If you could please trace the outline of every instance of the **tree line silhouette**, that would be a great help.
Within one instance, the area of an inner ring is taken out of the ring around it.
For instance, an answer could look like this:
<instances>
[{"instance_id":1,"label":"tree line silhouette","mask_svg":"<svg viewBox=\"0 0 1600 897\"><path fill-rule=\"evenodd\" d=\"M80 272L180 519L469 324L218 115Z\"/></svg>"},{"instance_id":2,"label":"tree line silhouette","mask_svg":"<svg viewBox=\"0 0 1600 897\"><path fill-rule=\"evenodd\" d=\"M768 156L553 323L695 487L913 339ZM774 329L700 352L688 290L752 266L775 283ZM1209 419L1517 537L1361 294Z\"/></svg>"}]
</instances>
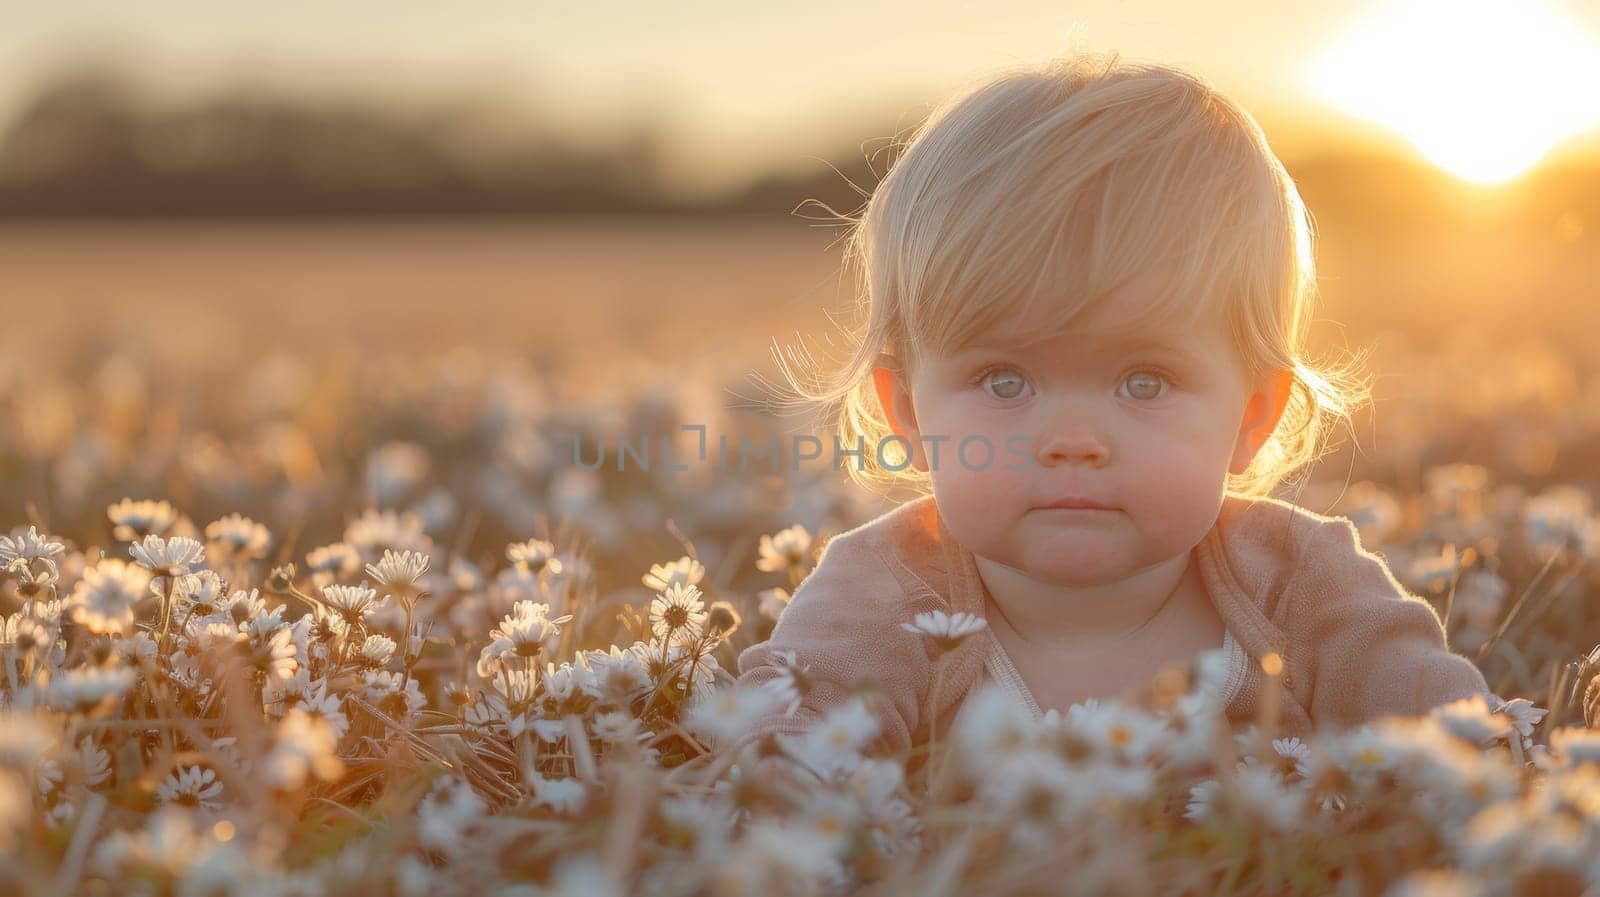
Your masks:
<instances>
[{"instance_id":1,"label":"tree line silhouette","mask_svg":"<svg viewBox=\"0 0 1600 897\"><path fill-rule=\"evenodd\" d=\"M850 142L818 156L811 172L766 174L727 194L694 200L673 192L662 171L663 135L649 122L639 122L623 137L600 147L585 146L527 114L524 122L504 122L505 111L463 101L426 110L245 88L171 108L145 102L126 75L85 68L40 83L0 139L0 218L51 218L376 215L705 214L790 211L810 201L841 213L856 210L893 158L874 150L886 141ZM1318 215L1372 215L1374 227L1419 225L1443 215L1458 186L1427 165L1393 156L1360 156L1334 151L1286 162ZM1510 214L1540 227L1563 215L1600 227L1600 163L1586 161L1546 167L1530 175ZM485 118L497 119L494 137L482 137ZM878 135L896 133L887 123Z\"/></svg>"}]
</instances>

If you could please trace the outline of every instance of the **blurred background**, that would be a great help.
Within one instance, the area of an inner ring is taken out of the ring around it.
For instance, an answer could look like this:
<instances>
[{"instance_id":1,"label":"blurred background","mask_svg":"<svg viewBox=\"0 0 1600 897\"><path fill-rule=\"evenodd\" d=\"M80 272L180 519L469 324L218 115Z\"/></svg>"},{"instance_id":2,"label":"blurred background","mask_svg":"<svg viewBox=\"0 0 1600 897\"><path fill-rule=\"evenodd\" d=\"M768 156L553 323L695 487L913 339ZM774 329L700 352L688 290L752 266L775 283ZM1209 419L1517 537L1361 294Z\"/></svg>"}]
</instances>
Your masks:
<instances>
[{"instance_id":1,"label":"blurred background","mask_svg":"<svg viewBox=\"0 0 1600 897\"><path fill-rule=\"evenodd\" d=\"M491 560L509 538L568 537L591 553L600 583L634 587L647 564L677 557L686 540L732 585L754 576L755 536L797 522L825 534L881 507L830 470L669 475L574 466L571 436L593 440L699 422L727 435L813 430L751 408L752 374L773 374L772 345L827 340L829 317L848 303L833 212L855 212L892 158L886 149L944 95L997 66L1039 60L1082 45L1192 68L1256 114L1314 213L1321 278L1318 347L1370 353L1377 400L1298 494L1317 510L1351 509L1349 484L1368 481L1401 498L1397 520L1417 557L1484 534L1421 528L1439 500L1505 485L1529 497L1563 483L1584 502L1597 477L1600 413L1595 344L1600 272L1600 3L1330 0L1325 2L815 3L786 8L713 0L667 4L433 3L221 4L184 0L115 4L65 1L8 8L0 46L0 506L8 520L111 546L105 508L119 498L169 498L200 523L236 510L270 525L279 561L331 540L365 507L413 515L444 549Z\"/></svg>"}]
</instances>

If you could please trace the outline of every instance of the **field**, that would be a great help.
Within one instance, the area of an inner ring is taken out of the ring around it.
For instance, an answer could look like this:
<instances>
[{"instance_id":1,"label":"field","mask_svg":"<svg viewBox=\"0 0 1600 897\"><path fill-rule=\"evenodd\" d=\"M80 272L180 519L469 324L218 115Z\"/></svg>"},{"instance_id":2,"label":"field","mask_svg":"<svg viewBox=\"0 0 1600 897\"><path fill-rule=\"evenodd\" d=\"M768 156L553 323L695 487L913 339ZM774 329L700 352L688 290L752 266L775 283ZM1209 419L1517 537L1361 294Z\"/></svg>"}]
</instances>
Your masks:
<instances>
[{"instance_id":1,"label":"field","mask_svg":"<svg viewBox=\"0 0 1600 897\"><path fill-rule=\"evenodd\" d=\"M10 225L0 231L4 324L0 339L0 597L5 663L0 759L0 890L9 893L293 894L648 893L1036 893L1070 869L1073 893L1584 893L1600 873L1600 713L1589 654L1599 643L1600 364L1591 341L1600 317L1595 221L1505 231L1487 206L1424 229L1336 213L1321 223L1323 288L1316 352L1367 351L1376 402L1287 499L1352 518L1405 586L1435 603L1454 649L1474 659L1505 706L1460 703L1426 717L1293 742L1212 730L1203 703L1175 704L1186 730L1116 706L1079 709L1037 724L987 703L981 725L954 733L938 776L906 778L902 759L861 756L873 734L849 711L792 748L817 773L772 774L734 734L779 698L733 688L737 652L764 638L825 539L889 506L855 491L825 463L798 470L582 469L572 447L624 433L674 434L674 451L693 451L684 423L755 441L817 428L764 411L751 372L772 376L768 346L827 334L825 310L843 301L834 231L791 219L647 222Z\"/></svg>"}]
</instances>

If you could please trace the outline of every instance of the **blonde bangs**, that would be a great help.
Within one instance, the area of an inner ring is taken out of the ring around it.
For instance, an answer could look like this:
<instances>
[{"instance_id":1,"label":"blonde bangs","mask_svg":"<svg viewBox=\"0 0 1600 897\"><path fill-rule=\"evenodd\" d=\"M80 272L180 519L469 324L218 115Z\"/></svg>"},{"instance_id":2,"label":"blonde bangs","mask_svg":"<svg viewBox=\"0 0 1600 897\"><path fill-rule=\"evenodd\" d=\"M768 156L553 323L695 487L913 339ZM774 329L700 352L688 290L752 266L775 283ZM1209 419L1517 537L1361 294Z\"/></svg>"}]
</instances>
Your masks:
<instances>
[{"instance_id":1,"label":"blonde bangs","mask_svg":"<svg viewBox=\"0 0 1600 897\"><path fill-rule=\"evenodd\" d=\"M1223 305L1280 304L1288 252L1296 237L1285 224L1292 210L1252 135L1197 82L1168 77L1141 80L1132 76L1060 99L1058 81L1043 73L1011 84L1003 93L991 87L954 104L936 113L886 179L858 239L862 254L884 263L866 266L870 292L910 352L950 353L1001 323L1024 321L1042 337L1077 326L1085 313L1121 284L1152 269L1173 272L1161 293L1129 321L1134 329L1160 322L1184 324ZM997 145L993 137L1012 118L1017 137Z\"/></svg>"},{"instance_id":2,"label":"blonde bangs","mask_svg":"<svg viewBox=\"0 0 1600 897\"><path fill-rule=\"evenodd\" d=\"M1292 368L1295 390L1277 431L1246 474L1230 477L1234 491L1264 495L1289 472L1315 459L1328 418L1344 416L1370 389L1347 368L1315 367L1304 361L1316 281L1310 217L1290 177L1250 114L1196 76L1164 65L1121 61L1116 54L1077 54L1037 65L1006 68L936 106L906 142L849 232L844 266L856 268L860 288L850 328L851 358L805 382L779 354L779 365L802 401L828 410L844 444L877 442L892 433L874 392L871 371L889 356L894 367L914 366L918 357L948 355L997 327L1048 336L1082 326L1082 319L1118 287L1153 270L1167 276L1149 306L1117 315L1130 330L1180 326L1221 313L1246 375ZM915 469L883 471L872 466L849 474L864 486L929 485Z\"/></svg>"}]
</instances>

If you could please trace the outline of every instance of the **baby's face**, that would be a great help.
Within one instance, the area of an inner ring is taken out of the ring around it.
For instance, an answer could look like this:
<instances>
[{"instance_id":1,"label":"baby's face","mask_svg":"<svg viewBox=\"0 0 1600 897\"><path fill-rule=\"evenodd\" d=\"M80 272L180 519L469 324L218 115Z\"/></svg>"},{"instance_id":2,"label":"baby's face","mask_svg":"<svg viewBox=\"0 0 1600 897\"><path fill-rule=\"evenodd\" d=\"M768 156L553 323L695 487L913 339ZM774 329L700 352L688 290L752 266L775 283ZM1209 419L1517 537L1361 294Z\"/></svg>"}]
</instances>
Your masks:
<instances>
[{"instance_id":1,"label":"baby's face","mask_svg":"<svg viewBox=\"0 0 1600 897\"><path fill-rule=\"evenodd\" d=\"M891 389L897 427L918 449L913 463L929 471L937 505L953 535L971 552L1043 582L1079 587L1111 582L1189 550L1201 540L1221 509L1227 472L1244 470L1259 444L1249 434L1247 411L1259 415L1262 400L1234 355L1220 316L1195 328L1126 334L1108 314L1147 302L1155 283L1142 277L1108 297L1082 330L1043 339L1023 326L1001 328L947 357L917 359L910 374L908 399L903 379L880 380L880 400ZM1065 499L1087 499L1108 507L1104 510L1048 507ZM991 459L983 440L995 448Z\"/></svg>"}]
</instances>

